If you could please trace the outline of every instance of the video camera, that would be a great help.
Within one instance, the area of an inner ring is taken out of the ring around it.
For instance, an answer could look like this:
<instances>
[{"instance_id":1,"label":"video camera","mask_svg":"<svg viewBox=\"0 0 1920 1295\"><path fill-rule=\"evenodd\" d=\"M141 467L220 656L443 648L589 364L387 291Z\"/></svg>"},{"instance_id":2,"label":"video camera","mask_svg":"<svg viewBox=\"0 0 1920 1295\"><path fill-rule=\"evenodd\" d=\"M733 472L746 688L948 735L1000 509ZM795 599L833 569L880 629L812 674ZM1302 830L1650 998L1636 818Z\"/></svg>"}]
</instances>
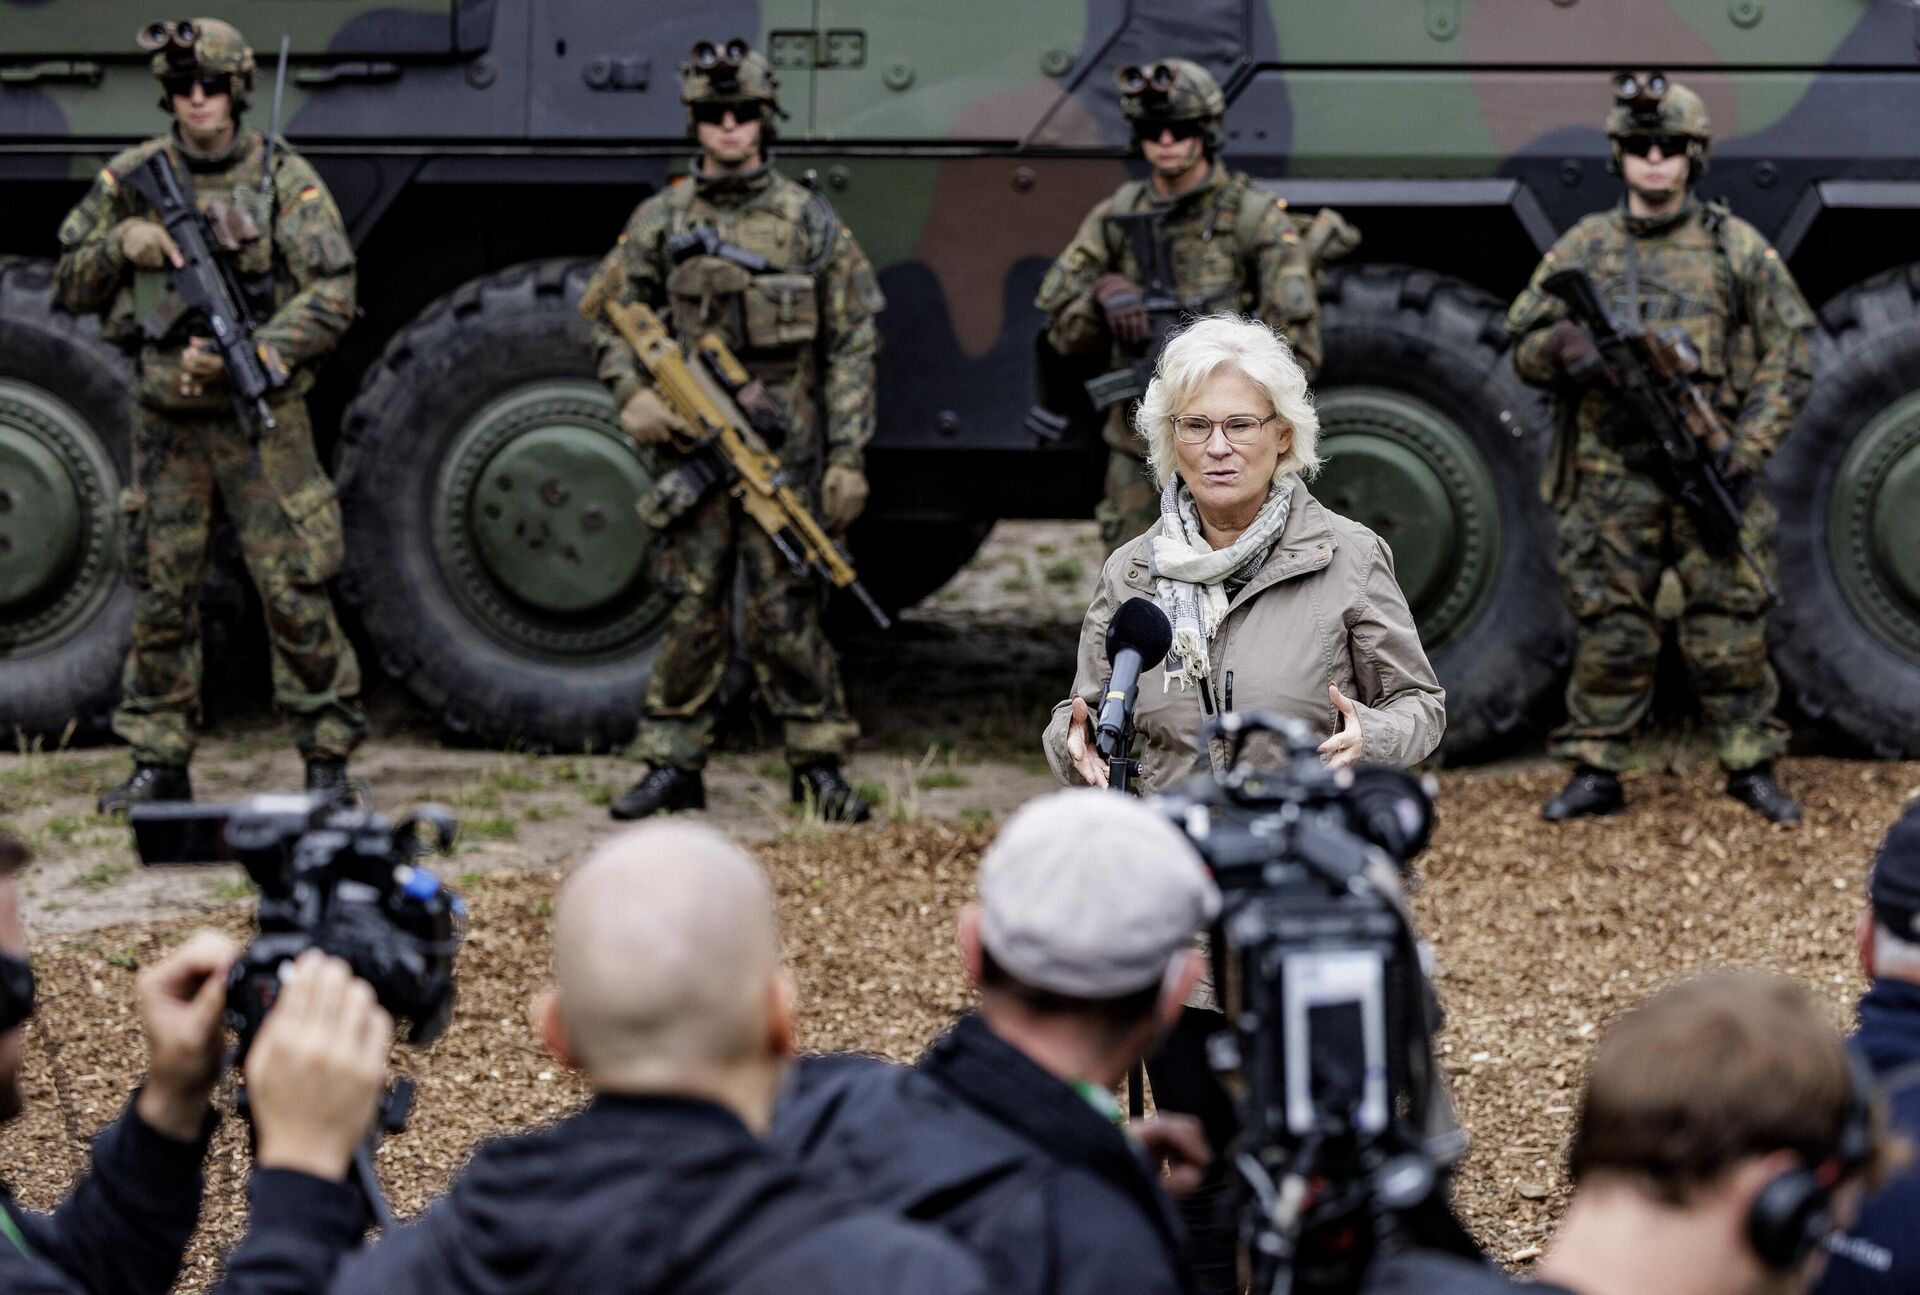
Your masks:
<instances>
[{"instance_id":1,"label":"video camera","mask_svg":"<svg viewBox=\"0 0 1920 1295\"><path fill-rule=\"evenodd\" d=\"M458 826L444 808L426 804L394 824L348 791L325 794L263 794L233 804L155 803L136 806L130 816L139 858L146 866L238 862L259 891L258 934L229 972L225 1014L238 1039L228 1064L239 1067L279 993L283 971L302 953L314 947L345 961L395 1020L407 1023L406 1042L424 1046L445 1031L453 1008L453 965L466 925L466 904L417 860L429 851L450 852ZM412 1087L404 1080L390 1089L376 1133L403 1128ZM372 1172L370 1145L355 1160L360 1187L383 1226L390 1218Z\"/></svg>"},{"instance_id":2,"label":"video camera","mask_svg":"<svg viewBox=\"0 0 1920 1295\"><path fill-rule=\"evenodd\" d=\"M1431 1046L1440 1015L1428 978L1429 953L1413 931L1403 898L1404 871L1431 835L1432 799L1420 780L1400 769L1375 765L1332 771L1321 762L1313 733L1298 720L1250 712L1222 714L1202 728L1203 750L1225 741L1224 773L1200 776L1147 802L1186 834L1210 868L1224 896L1212 947L1215 979L1232 1029L1210 1041L1210 1060L1236 1094L1242 1129L1232 1151L1241 1239L1255 1292L1352 1292L1382 1245L1418 1232L1434 1207L1449 1221L1444 1192L1447 1171L1465 1150ZM1255 734L1279 738L1286 756L1275 768L1252 768L1242 757Z\"/></svg>"}]
</instances>

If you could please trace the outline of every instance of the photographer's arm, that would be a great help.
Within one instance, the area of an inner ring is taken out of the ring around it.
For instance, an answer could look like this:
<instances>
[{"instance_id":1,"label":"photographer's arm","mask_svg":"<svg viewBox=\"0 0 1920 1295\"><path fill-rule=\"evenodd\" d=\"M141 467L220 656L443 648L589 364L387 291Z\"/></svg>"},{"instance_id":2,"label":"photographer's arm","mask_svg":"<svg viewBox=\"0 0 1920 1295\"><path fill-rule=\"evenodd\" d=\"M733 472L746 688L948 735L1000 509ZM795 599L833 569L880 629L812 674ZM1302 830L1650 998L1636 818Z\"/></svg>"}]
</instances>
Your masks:
<instances>
[{"instance_id":1,"label":"photographer's arm","mask_svg":"<svg viewBox=\"0 0 1920 1295\"><path fill-rule=\"evenodd\" d=\"M199 1215L203 1189L202 1162L216 1122L209 1099L220 1070L225 975L238 950L225 936L203 931L137 977L137 993L150 1053L147 1080L124 1115L100 1134L93 1145L90 1169L58 1209L48 1216L22 1215L20 1230L28 1247L91 1295L159 1295L172 1287Z\"/></svg>"},{"instance_id":2,"label":"photographer's arm","mask_svg":"<svg viewBox=\"0 0 1920 1295\"><path fill-rule=\"evenodd\" d=\"M346 963L311 950L295 962L247 1057L246 1073L258 1143L255 1170L249 1186L252 1207L247 1235L228 1257L226 1277L216 1295L296 1295L328 1291L342 1259L357 1245L368 1223L359 1191L348 1181L348 1166L373 1120L384 1080L394 1025L365 982L354 977Z\"/></svg>"}]
</instances>

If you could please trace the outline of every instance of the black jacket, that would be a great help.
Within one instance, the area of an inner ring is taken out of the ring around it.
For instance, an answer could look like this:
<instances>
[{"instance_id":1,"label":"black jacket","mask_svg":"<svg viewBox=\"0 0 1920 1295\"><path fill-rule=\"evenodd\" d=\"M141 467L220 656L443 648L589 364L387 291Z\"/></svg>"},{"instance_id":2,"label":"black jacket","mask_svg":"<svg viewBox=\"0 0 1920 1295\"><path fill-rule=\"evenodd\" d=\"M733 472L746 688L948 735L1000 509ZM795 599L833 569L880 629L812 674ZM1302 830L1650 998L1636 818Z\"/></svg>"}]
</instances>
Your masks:
<instances>
[{"instance_id":1,"label":"black jacket","mask_svg":"<svg viewBox=\"0 0 1920 1295\"><path fill-rule=\"evenodd\" d=\"M215 1122L211 1118L197 1141L184 1143L159 1135L141 1121L130 1105L120 1118L101 1132L92 1144L91 1167L53 1214L42 1215L21 1209L6 1190L0 1188L0 1292L12 1295L165 1295L178 1276L184 1252L198 1219L203 1190L202 1163Z\"/></svg>"},{"instance_id":2,"label":"black jacket","mask_svg":"<svg viewBox=\"0 0 1920 1295\"><path fill-rule=\"evenodd\" d=\"M488 1143L423 1218L348 1256L328 1286L283 1287L388 1295L545 1295L549 1292L646 1292L650 1295L880 1295L985 1295L979 1264L937 1231L874 1212L844 1193L830 1192L763 1144L732 1114L704 1102L601 1096L581 1112L541 1130Z\"/></svg>"},{"instance_id":3,"label":"black jacket","mask_svg":"<svg viewBox=\"0 0 1920 1295\"><path fill-rule=\"evenodd\" d=\"M1824 1278L1816 1289L1820 1295L1866 1295L1920 1290L1920 1164L1904 1168L1864 1205L1854 1226L1833 1240ZM1876 979L1859 1004L1859 1027L1855 1039L1880 1083L1888 1085L1889 1114L1894 1131L1909 1139L1920 1140L1920 986L1892 979Z\"/></svg>"},{"instance_id":4,"label":"black jacket","mask_svg":"<svg viewBox=\"0 0 1920 1295\"><path fill-rule=\"evenodd\" d=\"M934 1045L918 1067L907 1069L867 1057L824 1057L802 1061L776 1115L772 1141L882 1206L942 1225L984 1261L996 1292L1169 1295L1189 1290L1184 1234L1145 1157L1125 1135L1070 1088L993 1034L979 1018L968 1015Z\"/></svg>"}]
</instances>

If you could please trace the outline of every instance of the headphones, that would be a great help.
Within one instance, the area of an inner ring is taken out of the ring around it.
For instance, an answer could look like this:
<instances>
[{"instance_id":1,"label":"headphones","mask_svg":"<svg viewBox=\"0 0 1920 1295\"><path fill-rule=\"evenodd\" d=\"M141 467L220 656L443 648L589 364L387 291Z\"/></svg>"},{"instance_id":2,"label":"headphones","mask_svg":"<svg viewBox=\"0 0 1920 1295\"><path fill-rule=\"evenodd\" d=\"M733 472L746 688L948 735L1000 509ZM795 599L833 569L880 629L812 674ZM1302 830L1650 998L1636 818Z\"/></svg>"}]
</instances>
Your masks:
<instances>
[{"instance_id":1,"label":"headphones","mask_svg":"<svg viewBox=\"0 0 1920 1295\"><path fill-rule=\"evenodd\" d=\"M1764 1263L1778 1271L1791 1271L1808 1258L1835 1229L1831 1203L1836 1189L1868 1163L1873 1151L1872 1120L1876 1084L1862 1056L1850 1046L1845 1048L1849 1074L1848 1103L1839 1135L1831 1152L1815 1165L1803 1164L1780 1174L1763 1186L1748 1214L1746 1230L1747 1240Z\"/></svg>"},{"instance_id":2,"label":"headphones","mask_svg":"<svg viewBox=\"0 0 1920 1295\"><path fill-rule=\"evenodd\" d=\"M0 1032L10 1030L32 1017L35 1007L35 982L29 963L23 959L0 953Z\"/></svg>"}]
</instances>

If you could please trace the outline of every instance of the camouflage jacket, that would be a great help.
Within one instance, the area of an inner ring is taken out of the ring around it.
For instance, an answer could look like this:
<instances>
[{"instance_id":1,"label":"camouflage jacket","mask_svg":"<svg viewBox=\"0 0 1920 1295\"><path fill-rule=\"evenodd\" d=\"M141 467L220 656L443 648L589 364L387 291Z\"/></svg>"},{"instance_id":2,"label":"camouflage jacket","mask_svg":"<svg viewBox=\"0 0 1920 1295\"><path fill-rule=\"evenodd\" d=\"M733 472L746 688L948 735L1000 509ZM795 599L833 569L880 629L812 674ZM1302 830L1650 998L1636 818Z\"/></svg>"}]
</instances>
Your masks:
<instances>
[{"instance_id":1,"label":"camouflage jacket","mask_svg":"<svg viewBox=\"0 0 1920 1295\"><path fill-rule=\"evenodd\" d=\"M822 196L764 166L748 173L708 179L696 173L641 202L586 292L611 294L611 300L643 303L664 313L682 340L716 330L790 413L790 430L780 455L790 463L812 463L825 448L826 462L858 469L875 428L876 314L885 307L876 276L853 235ZM623 405L646 378L630 347L603 319L595 318L594 336L599 375ZM718 256L695 255L676 264L667 244L674 235L709 225L723 241L772 263L770 270L755 272Z\"/></svg>"},{"instance_id":2,"label":"camouflage jacket","mask_svg":"<svg viewBox=\"0 0 1920 1295\"><path fill-rule=\"evenodd\" d=\"M173 134L150 140L115 157L60 226L57 286L61 305L77 313L103 312L106 337L138 355L136 396L148 406L187 412L217 412L230 406L230 398L219 383L197 398L178 393L178 357L188 338L206 327L196 314L171 310L168 270L140 271L126 260L114 231L123 220L156 215L145 199L117 180L155 152L168 149L177 172L205 211L218 202L245 213L263 235L231 255L258 326L257 340L272 345L293 372L295 394L311 386L311 366L331 350L350 323L356 311L355 257L339 211L313 167L283 143L275 151L271 192L263 181L264 136L242 129L229 152L213 158L192 152ZM157 339L143 336L144 322L160 330Z\"/></svg>"},{"instance_id":3,"label":"camouflage jacket","mask_svg":"<svg viewBox=\"0 0 1920 1295\"><path fill-rule=\"evenodd\" d=\"M1578 474L1624 470L1635 441L1646 442L1646 430L1632 427L1604 384L1580 389L1565 382L1547 339L1552 325L1566 317L1566 308L1540 286L1557 269L1583 267L1617 316L1630 322L1636 315L1627 273L1631 247L1638 284L1637 316L1651 329L1683 327L1701 355L1702 377L1712 401L1734 429L1734 456L1745 468L1762 468L1789 430L1811 389L1811 359L1806 333L1814 324L1813 314L1778 254L1754 228L1716 203L1690 202L1680 214L1658 219L1631 218L1622 207L1586 216L1554 245L1508 313L1507 327L1517 341L1513 361L1523 380L1554 390L1558 433L1542 493L1557 508L1570 503Z\"/></svg>"},{"instance_id":4,"label":"camouflage jacket","mask_svg":"<svg viewBox=\"0 0 1920 1295\"><path fill-rule=\"evenodd\" d=\"M1299 225L1281 201L1253 185L1249 177L1215 164L1206 184L1165 204L1155 201L1148 181L1132 180L1093 208L1043 281L1035 305L1049 316L1048 341L1060 354L1109 355L1115 369L1136 358L1114 344L1090 289L1102 274L1116 271L1139 283L1147 277L1121 227L1109 218L1116 213L1162 210L1173 292L1195 315L1223 311L1254 315L1285 333L1311 381L1322 358L1313 265L1302 249ZM1136 454L1143 452L1122 405L1115 408L1106 433L1111 444Z\"/></svg>"}]
</instances>

